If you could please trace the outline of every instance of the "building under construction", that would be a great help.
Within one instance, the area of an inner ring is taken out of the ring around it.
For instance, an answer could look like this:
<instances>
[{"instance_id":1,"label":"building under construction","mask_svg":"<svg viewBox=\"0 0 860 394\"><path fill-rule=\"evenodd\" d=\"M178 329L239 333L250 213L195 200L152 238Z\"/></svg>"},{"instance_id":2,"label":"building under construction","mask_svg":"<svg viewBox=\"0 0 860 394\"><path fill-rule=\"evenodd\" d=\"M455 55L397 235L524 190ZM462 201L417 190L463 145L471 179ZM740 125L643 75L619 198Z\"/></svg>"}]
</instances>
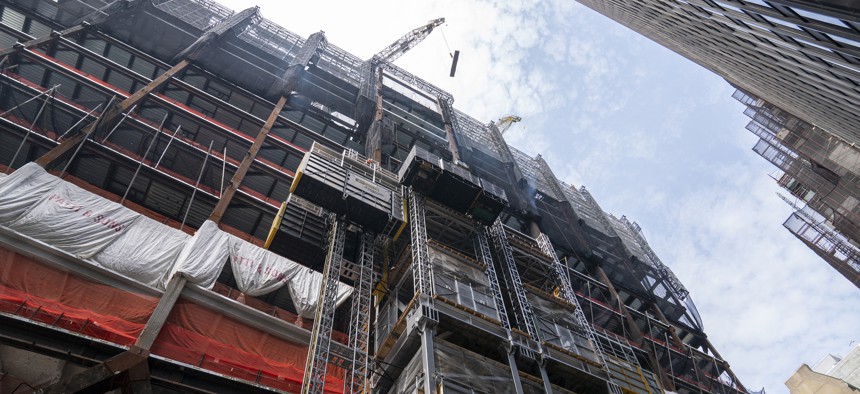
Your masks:
<instances>
[{"instance_id":1,"label":"building under construction","mask_svg":"<svg viewBox=\"0 0 860 394\"><path fill-rule=\"evenodd\" d=\"M391 63L427 36L441 19L415 29L369 59L361 59L329 43L321 31L304 38L262 17L257 8L235 12L209 0L3 0L0 4L0 161L4 175L0 180L0 393L122 392L493 393L748 393L708 339L688 291L650 248L636 223L605 213L587 191L559 181L541 157L531 157L505 143L501 133L508 123L481 122L454 108L452 95Z\"/></svg>"}]
</instances>

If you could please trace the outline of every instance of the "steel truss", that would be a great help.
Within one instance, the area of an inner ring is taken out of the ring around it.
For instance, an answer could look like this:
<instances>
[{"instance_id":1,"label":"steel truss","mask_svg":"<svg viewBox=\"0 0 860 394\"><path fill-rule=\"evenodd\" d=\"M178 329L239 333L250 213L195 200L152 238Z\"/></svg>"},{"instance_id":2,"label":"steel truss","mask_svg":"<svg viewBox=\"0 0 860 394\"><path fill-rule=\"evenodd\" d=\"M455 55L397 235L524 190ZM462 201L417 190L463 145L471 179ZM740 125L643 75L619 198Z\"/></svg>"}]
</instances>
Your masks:
<instances>
[{"instance_id":1,"label":"steel truss","mask_svg":"<svg viewBox=\"0 0 860 394\"><path fill-rule=\"evenodd\" d=\"M499 281L495 269L486 228L483 226L479 226L476 231L476 235L474 239L476 253L479 260L484 264L496 304L500 322L506 331L510 332L511 328L503 298Z\"/></svg>"},{"instance_id":2,"label":"steel truss","mask_svg":"<svg viewBox=\"0 0 860 394\"><path fill-rule=\"evenodd\" d=\"M302 394L322 394L324 389L327 367L329 361L331 338L335 312L340 272L343 256L345 232L345 224L339 221L335 214L329 214L330 227L327 244L327 251L319 297L319 304L316 311L302 386Z\"/></svg>"},{"instance_id":3,"label":"steel truss","mask_svg":"<svg viewBox=\"0 0 860 394\"><path fill-rule=\"evenodd\" d=\"M535 340L539 342L540 338L534 319L534 315L529 302L513 256L513 252L506 236L503 223L498 219L490 229L497 250L500 255L504 267L503 271L508 289L516 301L515 309L517 309L515 317L519 326L524 327L526 332Z\"/></svg>"}]
</instances>

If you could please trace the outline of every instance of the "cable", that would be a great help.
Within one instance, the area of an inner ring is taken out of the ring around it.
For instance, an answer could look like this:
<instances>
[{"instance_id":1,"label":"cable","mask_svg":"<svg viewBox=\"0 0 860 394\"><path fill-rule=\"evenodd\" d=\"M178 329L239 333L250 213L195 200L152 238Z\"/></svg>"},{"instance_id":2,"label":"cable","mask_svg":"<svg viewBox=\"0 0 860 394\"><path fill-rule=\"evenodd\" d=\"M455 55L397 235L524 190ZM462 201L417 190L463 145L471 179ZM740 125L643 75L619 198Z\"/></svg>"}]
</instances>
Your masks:
<instances>
[{"instance_id":1,"label":"cable","mask_svg":"<svg viewBox=\"0 0 860 394\"><path fill-rule=\"evenodd\" d=\"M453 58L454 56L451 51L450 47L447 41L446 37L444 33L444 31L440 26L440 32L446 45L447 50L448 48L449 56Z\"/></svg>"}]
</instances>

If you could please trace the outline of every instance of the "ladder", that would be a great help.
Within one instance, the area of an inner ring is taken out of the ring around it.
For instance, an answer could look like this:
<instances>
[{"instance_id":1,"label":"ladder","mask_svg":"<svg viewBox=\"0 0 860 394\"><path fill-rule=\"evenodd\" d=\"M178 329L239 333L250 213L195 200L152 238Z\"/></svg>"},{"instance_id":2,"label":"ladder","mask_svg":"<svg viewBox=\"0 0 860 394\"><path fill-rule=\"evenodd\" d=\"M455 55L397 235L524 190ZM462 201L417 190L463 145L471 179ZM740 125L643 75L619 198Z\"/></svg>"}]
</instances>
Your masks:
<instances>
[{"instance_id":1,"label":"ladder","mask_svg":"<svg viewBox=\"0 0 860 394\"><path fill-rule=\"evenodd\" d=\"M376 238L372 234L364 233L361 240L357 282L355 282L350 321L349 347L352 351L352 366L346 373L344 393L348 394L369 393L369 344L372 280L374 262L375 242Z\"/></svg>"},{"instance_id":2,"label":"ladder","mask_svg":"<svg viewBox=\"0 0 860 394\"><path fill-rule=\"evenodd\" d=\"M327 251L317 307L308 352L301 392L303 394L322 394L325 385L326 371L329 360L331 336L335 312L340 272L344 247L345 224L338 221L335 214L329 214L330 229L327 241Z\"/></svg>"}]
</instances>

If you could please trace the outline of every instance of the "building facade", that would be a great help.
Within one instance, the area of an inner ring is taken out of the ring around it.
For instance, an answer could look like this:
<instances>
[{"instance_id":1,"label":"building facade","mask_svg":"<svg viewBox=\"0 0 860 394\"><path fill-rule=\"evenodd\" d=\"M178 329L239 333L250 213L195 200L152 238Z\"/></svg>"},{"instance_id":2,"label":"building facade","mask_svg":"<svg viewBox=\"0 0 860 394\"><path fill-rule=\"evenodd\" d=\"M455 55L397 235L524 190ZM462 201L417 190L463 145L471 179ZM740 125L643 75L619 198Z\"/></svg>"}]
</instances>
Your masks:
<instances>
[{"instance_id":1,"label":"building facade","mask_svg":"<svg viewBox=\"0 0 860 394\"><path fill-rule=\"evenodd\" d=\"M261 16L257 8L235 12L209 0L103 1L3 0L0 4L0 165L0 367L2 390L172 392L433 392L742 393L747 391L709 340L688 291L652 251L636 223L605 213L587 191L559 181L542 158L529 156L506 143L495 124L481 122L456 109L449 93L377 56L365 61L328 42L322 32L303 38Z\"/></svg>"},{"instance_id":2,"label":"building facade","mask_svg":"<svg viewBox=\"0 0 860 394\"><path fill-rule=\"evenodd\" d=\"M860 143L860 65L860 8L847 2L836 1L686 0L579 0L583 4L716 73L732 84L785 110L794 115L851 143Z\"/></svg>"},{"instance_id":3,"label":"building facade","mask_svg":"<svg viewBox=\"0 0 860 394\"><path fill-rule=\"evenodd\" d=\"M854 345L844 357L829 354L822 358L818 363L811 367L805 364L801 365L798 369L785 383L791 394L836 393L842 393L851 394L860 392L860 345Z\"/></svg>"},{"instance_id":4,"label":"building facade","mask_svg":"<svg viewBox=\"0 0 860 394\"><path fill-rule=\"evenodd\" d=\"M776 181L790 193L788 201L798 209L784 224L791 232L854 284L860 287L860 226L860 209L858 205L858 169L860 134L860 68L860 7L850 2L834 1L647 0L643 1L581 0L580 2L708 69L719 75L739 90L734 97L749 107L745 113L753 119L747 128L762 139L753 149L784 172Z\"/></svg>"},{"instance_id":5,"label":"building facade","mask_svg":"<svg viewBox=\"0 0 860 394\"><path fill-rule=\"evenodd\" d=\"M776 182L787 191L783 199L797 210L783 223L786 228L856 286L860 287L860 196L860 150L855 145L826 132L767 102L738 89L733 96L748 107L744 113L752 119L746 128L760 139L753 150L782 171Z\"/></svg>"}]
</instances>

